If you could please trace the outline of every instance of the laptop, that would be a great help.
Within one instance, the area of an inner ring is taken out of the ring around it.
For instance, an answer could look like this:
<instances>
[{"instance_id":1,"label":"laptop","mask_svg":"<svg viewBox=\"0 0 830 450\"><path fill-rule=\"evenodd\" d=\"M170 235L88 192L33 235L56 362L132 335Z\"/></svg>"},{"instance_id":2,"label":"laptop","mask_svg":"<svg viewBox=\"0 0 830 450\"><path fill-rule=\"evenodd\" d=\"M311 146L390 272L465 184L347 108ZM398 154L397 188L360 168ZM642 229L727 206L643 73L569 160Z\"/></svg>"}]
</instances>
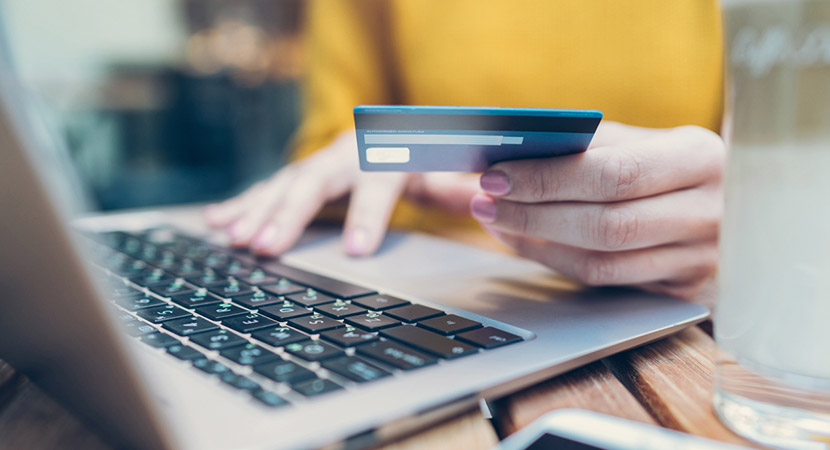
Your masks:
<instances>
[{"instance_id":1,"label":"laptop","mask_svg":"<svg viewBox=\"0 0 830 450\"><path fill-rule=\"evenodd\" d=\"M49 141L13 71L7 50L0 44L0 208L4 211L0 236L0 288L3 310L0 316L0 357L25 373L116 446L127 448L256 448L363 447L383 443L584 364L663 337L708 318L705 306L627 289L585 289L535 263L418 233L392 231L375 257L351 260L342 253L337 229L312 228L298 247L277 259L257 260L245 252L233 251L203 227L198 206L78 216L75 184L59 143Z\"/></svg>"}]
</instances>

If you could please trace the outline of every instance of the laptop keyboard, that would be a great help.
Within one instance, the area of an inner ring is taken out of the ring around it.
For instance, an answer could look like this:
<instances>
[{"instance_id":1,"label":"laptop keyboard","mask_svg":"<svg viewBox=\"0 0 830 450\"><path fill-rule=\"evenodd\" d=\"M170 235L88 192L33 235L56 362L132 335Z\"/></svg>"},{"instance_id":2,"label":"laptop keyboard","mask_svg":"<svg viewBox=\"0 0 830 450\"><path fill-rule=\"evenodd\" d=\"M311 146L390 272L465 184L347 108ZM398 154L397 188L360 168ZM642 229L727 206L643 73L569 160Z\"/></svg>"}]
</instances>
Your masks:
<instances>
[{"instance_id":1,"label":"laptop keyboard","mask_svg":"<svg viewBox=\"0 0 830 450\"><path fill-rule=\"evenodd\" d=\"M170 229L154 229L136 233L114 232L88 234L96 243L96 262L112 280L111 296L124 330L144 343L220 380L226 386L246 393L266 407L281 407L307 399L412 370L522 341L520 336L458 315L377 292L370 289L270 261L267 269L239 259L234 252Z\"/></svg>"}]
</instances>

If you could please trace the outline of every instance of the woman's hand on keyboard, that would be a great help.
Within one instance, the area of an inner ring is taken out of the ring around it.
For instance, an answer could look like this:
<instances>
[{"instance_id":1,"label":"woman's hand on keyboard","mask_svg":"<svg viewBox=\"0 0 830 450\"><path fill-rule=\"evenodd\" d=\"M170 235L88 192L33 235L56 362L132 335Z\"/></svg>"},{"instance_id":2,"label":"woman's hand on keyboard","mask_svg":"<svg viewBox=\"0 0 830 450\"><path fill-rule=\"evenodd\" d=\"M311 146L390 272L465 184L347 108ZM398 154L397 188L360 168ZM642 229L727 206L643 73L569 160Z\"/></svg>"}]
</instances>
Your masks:
<instances>
[{"instance_id":1,"label":"woman's hand on keyboard","mask_svg":"<svg viewBox=\"0 0 830 450\"><path fill-rule=\"evenodd\" d=\"M350 194L349 207L344 227L344 246L347 253L356 256L373 254L382 242L394 207L400 196L405 195L420 203L435 206L460 214L467 214L471 197L480 191L477 178L462 174L446 173L413 174L391 173L364 173L359 170L355 135L353 131L343 133L329 145L307 158L288 165L266 180L256 184L241 194L224 202L208 206L204 213L210 226L227 229L232 245L239 247L249 247L257 254L274 256L288 250L297 242L306 227L325 204Z\"/></svg>"},{"instance_id":2,"label":"woman's hand on keyboard","mask_svg":"<svg viewBox=\"0 0 830 450\"><path fill-rule=\"evenodd\" d=\"M472 214L496 236L519 253L589 285L627 285L686 298L693 296L713 273L717 262L717 238L722 209L722 176L726 153L724 143L718 135L702 128L691 126L668 129L646 129L609 122L601 125L589 150L583 154L554 158L497 163L481 176L481 187L488 193L475 195L471 203Z\"/></svg>"}]
</instances>

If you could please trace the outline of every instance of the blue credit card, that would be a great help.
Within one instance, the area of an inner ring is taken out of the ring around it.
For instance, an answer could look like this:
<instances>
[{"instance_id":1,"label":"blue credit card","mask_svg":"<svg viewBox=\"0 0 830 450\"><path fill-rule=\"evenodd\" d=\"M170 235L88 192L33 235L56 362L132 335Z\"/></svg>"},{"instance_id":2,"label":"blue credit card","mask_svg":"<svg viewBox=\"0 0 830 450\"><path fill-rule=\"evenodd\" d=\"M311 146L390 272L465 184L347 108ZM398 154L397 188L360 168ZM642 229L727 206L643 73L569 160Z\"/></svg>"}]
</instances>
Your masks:
<instances>
[{"instance_id":1,"label":"blue credit card","mask_svg":"<svg viewBox=\"0 0 830 450\"><path fill-rule=\"evenodd\" d=\"M592 110L477 107L360 105L354 108L357 142L361 171L429 172L436 171L481 172L494 163L509 160L552 157L582 152L586 150L602 118L602 111Z\"/></svg>"}]
</instances>

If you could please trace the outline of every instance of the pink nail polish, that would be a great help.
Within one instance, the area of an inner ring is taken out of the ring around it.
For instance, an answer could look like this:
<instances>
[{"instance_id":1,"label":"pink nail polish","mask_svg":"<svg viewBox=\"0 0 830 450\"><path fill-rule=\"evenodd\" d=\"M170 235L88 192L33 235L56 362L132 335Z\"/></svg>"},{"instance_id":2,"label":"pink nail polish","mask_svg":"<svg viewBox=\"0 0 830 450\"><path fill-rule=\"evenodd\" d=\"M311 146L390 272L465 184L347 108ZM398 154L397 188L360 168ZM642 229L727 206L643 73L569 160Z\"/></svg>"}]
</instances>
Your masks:
<instances>
[{"instance_id":1,"label":"pink nail polish","mask_svg":"<svg viewBox=\"0 0 830 450\"><path fill-rule=\"evenodd\" d=\"M245 231L246 225L242 220L234 222L229 228L228 233L232 239L236 239L240 238L244 231Z\"/></svg>"},{"instance_id":2,"label":"pink nail polish","mask_svg":"<svg viewBox=\"0 0 830 450\"><path fill-rule=\"evenodd\" d=\"M507 195L511 191L511 186L509 180L504 172L497 170L490 171L486 171L480 178L480 186L488 194L499 196Z\"/></svg>"},{"instance_id":3,"label":"pink nail polish","mask_svg":"<svg viewBox=\"0 0 830 450\"><path fill-rule=\"evenodd\" d=\"M492 198L482 195L475 195L471 202L471 212L474 218L484 223L492 223L495 221L497 213L497 207Z\"/></svg>"},{"instance_id":4,"label":"pink nail polish","mask_svg":"<svg viewBox=\"0 0 830 450\"><path fill-rule=\"evenodd\" d=\"M258 250L265 250L273 247L277 236L277 231L275 225L269 225L263 230L262 230L252 243L252 247Z\"/></svg>"}]
</instances>

